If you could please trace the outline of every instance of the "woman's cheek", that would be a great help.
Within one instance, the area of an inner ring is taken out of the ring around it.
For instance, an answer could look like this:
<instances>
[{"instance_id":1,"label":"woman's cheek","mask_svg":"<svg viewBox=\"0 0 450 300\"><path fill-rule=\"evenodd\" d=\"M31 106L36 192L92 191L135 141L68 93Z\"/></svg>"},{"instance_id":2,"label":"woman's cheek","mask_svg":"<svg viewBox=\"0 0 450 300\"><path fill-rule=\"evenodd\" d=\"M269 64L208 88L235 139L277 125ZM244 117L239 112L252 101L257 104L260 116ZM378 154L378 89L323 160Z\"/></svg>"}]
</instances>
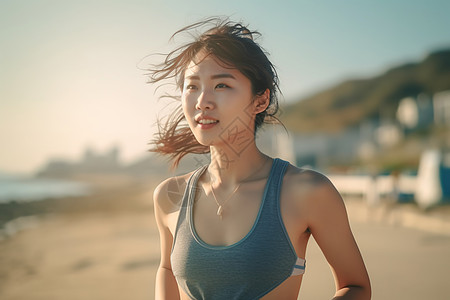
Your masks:
<instances>
[{"instance_id":1,"label":"woman's cheek","mask_svg":"<svg viewBox=\"0 0 450 300\"><path fill-rule=\"evenodd\" d=\"M182 108L185 114L189 111L190 105L190 98L188 94L184 92L182 95L181 102Z\"/></svg>"}]
</instances>

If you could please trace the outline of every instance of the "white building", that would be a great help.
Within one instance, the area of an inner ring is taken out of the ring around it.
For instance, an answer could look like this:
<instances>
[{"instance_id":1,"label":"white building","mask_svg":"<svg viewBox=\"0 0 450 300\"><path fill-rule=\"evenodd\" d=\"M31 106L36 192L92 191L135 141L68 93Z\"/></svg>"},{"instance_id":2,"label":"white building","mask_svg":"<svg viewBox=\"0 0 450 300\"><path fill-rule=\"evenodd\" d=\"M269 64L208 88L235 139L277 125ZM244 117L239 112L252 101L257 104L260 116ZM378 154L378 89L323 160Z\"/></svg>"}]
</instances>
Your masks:
<instances>
[{"instance_id":1,"label":"white building","mask_svg":"<svg viewBox=\"0 0 450 300\"><path fill-rule=\"evenodd\" d=\"M434 120L435 124L438 125L443 125L449 127L450 127L450 91L448 90L446 91L440 92L435 94L433 98Z\"/></svg>"}]
</instances>

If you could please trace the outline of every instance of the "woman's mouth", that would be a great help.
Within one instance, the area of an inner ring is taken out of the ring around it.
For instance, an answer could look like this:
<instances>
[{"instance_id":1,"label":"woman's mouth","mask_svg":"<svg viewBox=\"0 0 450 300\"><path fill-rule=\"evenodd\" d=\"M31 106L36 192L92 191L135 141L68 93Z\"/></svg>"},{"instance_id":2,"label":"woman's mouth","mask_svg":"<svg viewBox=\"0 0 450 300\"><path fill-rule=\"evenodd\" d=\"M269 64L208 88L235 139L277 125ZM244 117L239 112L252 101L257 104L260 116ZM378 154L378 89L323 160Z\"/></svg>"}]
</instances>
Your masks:
<instances>
[{"instance_id":1,"label":"woman's mouth","mask_svg":"<svg viewBox=\"0 0 450 300\"><path fill-rule=\"evenodd\" d=\"M197 120L197 124L198 123L200 128L203 129L208 129L214 127L219 121L214 119L210 119L205 118Z\"/></svg>"}]
</instances>

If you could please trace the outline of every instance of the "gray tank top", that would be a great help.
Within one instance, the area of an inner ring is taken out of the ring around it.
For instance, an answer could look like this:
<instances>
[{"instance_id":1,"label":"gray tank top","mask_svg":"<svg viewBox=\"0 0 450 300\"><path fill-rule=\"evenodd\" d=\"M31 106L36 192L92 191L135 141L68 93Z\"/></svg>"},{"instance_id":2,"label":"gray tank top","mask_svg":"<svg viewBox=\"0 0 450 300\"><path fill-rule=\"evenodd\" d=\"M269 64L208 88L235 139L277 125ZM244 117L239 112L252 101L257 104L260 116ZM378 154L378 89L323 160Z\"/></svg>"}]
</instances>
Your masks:
<instances>
[{"instance_id":1,"label":"gray tank top","mask_svg":"<svg viewBox=\"0 0 450 300\"><path fill-rule=\"evenodd\" d=\"M171 256L172 270L179 286L193 299L219 300L242 299L258 299L267 294L291 276L304 274L305 268L305 260L297 257L296 253L287 233L281 217L279 199L283 176L289 163L280 159L275 159L266 183L262 201L256 220L248 234L241 240L229 246L215 246L207 244L198 237L193 224L192 209L198 179L208 166L197 169L189 179L183 198L176 229Z\"/></svg>"}]
</instances>

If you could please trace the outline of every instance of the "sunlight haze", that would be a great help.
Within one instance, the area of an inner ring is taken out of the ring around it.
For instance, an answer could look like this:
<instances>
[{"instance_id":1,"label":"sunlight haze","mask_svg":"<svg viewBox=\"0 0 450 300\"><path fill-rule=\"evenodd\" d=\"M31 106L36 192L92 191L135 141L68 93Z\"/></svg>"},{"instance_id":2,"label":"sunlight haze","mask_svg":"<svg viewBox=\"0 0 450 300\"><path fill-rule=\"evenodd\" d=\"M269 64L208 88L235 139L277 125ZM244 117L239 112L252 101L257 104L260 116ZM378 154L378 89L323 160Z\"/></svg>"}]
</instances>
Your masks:
<instances>
[{"instance_id":1,"label":"sunlight haze","mask_svg":"<svg viewBox=\"0 0 450 300\"><path fill-rule=\"evenodd\" d=\"M345 79L374 76L395 65L420 60L431 51L450 47L450 36L448 36L450 3L446 1L379 1L371 3L356 1L253 1L168 1L52 1L46 0L24 1L1 0L0 5L0 137L0 172L24 173L37 171L49 158L78 159L87 146L101 152L117 145L121 151L120 156L125 163L145 154L154 130L155 116L164 104L158 101L153 87L146 83L145 68L151 62L158 62L157 57L147 55L172 49L181 39L168 43L171 34L182 27L209 16L227 15L237 22L241 20L262 33L261 43L278 69L285 101L297 100Z\"/></svg>"}]
</instances>

